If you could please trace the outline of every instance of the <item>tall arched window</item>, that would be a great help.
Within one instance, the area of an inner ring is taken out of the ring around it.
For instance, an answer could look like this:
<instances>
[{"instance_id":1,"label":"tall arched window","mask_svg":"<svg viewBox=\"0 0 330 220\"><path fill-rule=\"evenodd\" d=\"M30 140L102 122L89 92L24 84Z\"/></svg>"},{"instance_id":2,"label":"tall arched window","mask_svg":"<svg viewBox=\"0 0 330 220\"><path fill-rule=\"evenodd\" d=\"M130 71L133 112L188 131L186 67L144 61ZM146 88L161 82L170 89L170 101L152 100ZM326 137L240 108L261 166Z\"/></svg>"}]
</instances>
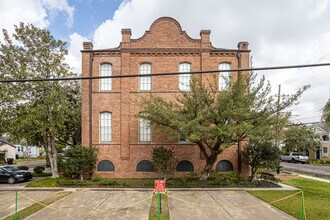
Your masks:
<instances>
[{"instance_id":1,"label":"tall arched window","mask_svg":"<svg viewBox=\"0 0 330 220\"><path fill-rule=\"evenodd\" d=\"M150 91L151 89L151 84L152 80L151 76L147 76L145 77L139 77L139 87L140 91ZM151 64L148 63L144 63L140 65L140 73L141 75L146 74L151 74L152 72L151 68Z\"/></svg>"},{"instance_id":2,"label":"tall arched window","mask_svg":"<svg viewBox=\"0 0 330 220\"><path fill-rule=\"evenodd\" d=\"M102 78L104 79L100 79L100 91L111 91L112 89L112 79L110 78ZM110 64L101 64L100 67L100 76L111 76L112 74L112 65Z\"/></svg>"},{"instance_id":3,"label":"tall arched window","mask_svg":"<svg viewBox=\"0 0 330 220\"><path fill-rule=\"evenodd\" d=\"M150 142L151 140L151 130L150 121L147 120L142 118L139 118L139 141L142 142Z\"/></svg>"},{"instance_id":4,"label":"tall arched window","mask_svg":"<svg viewBox=\"0 0 330 220\"><path fill-rule=\"evenodd\" d=\"M182 91L190 91L190 86L191 74L180 74L179 77L179 90ZM179 66L179 72L190 72L191 70L191 64L189 63L181 63Z\"/></svg>"},{"instance_id":5,"label":"tall arched window","mask_svg":"<svg viewBox=\"0 0 330 220\"><path fill-rule=\"evenodd\" d=\"M111 142L112 140L112 114L109 112L102 112L100 115L100 142Z\"/></svg>"},{"instance_id":6,"label":"tall arched window","mask_svg":"<svg viewBox=\"0 0 330 220\"><path fill-rule=\"evenodd\" d=\"M220 72L219 75L219 90L223 90L227 89L230 84L230 79L231 77L230 72ZM228 63L222 63L220 64L219 65L219 70L229 70L231 69L231 65Z\"/></svg>"}]
</instances>

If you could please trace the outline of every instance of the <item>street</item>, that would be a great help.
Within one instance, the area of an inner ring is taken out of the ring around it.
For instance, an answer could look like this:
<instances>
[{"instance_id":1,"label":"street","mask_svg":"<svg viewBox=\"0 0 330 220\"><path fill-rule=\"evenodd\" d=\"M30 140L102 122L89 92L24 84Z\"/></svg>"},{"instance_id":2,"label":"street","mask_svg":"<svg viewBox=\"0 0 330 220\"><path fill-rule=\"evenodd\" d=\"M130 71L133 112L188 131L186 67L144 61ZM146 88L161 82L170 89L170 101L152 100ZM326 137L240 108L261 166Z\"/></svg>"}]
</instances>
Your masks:
<instances>
[{"instance_id":1,"label":"street","mask_svg":"<svg viewBox=\"0 0 330 220\"><path fill-rule=\"evenodd\" d=\"M319 166L306 164L296 163L292 163L282 162L281 165L283 168L283 170L291 171L304 174L308 174L324 178L330 178L330 166Z\"/></svg>"}]
</instances>

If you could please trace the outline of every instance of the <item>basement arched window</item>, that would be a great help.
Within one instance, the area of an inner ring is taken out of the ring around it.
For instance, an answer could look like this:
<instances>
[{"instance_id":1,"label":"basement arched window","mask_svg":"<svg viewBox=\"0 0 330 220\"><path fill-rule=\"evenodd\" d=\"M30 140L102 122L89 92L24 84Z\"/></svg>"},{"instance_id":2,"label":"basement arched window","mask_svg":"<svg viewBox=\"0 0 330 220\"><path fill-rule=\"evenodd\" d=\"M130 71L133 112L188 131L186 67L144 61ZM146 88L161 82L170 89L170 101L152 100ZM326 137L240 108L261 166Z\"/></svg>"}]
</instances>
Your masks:
<instances>
[{"instance_id":1,"label":"basement arched window","mask_svg":"<svg viewBox=\"0 0 330 220\"><path fill-rule=\"evenodd\" d=\"M137 164L136 171L139 172L154 172L154 168L152 163L149 161L147 160L143 160L141 161Z\"/></svg>"},{"instance_id":2,"label":"basement arched window","mask_svg":"<svg viewBox=\"0 0 330 220\"><path fill-rule=\"evenodd\" d=\"M216 166L216 171L219 172L228 172L233 171L233 166L231 162L227 160L221 160Z\"/></svg>"},{"instance_id":3,"label":"basement arched window","mask_svg":"<svg viewBox=\"0 0 330 220\"><path fill-rule=\"evenodd\" d=\"M115 167L114 165L111 161L107 160L103 160L101 161L100 161L97 167L97 171L102 172L111 172L115 171Z\"/></svg>"},{"instance_id":4,"label":"basement arched window","mask_svg":"<svg viewBox=\"0 0 330 220\"><path fill-rule=\"evenodd\" d=\"M177 164L176 169L176 171L181 172L192 172L194 171L194 167L192 163L186 160L182 161L181 161Z\"/></svg>"}]
</instances>

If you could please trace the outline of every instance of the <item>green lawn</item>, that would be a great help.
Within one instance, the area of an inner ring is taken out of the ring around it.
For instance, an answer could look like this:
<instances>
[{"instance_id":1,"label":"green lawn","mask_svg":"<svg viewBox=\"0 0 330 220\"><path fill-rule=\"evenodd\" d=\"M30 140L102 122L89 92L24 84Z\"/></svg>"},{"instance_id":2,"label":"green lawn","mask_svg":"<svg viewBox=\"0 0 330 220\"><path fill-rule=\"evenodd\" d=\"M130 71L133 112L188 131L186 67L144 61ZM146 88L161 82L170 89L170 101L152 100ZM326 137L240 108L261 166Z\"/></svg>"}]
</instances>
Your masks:
<instances>
[{"instance_id":1,"label":"green lawn","mask_svg":"<svg viewBox=\"0 0 330 220\"><path fill-rule=\"evenodd\" d=\"M23 158L15 160L14 159L14 163L21 164L36 162L46 162L46 159L44 158Z\"/></svg>"},{"instance_id":2,"label":"green lawn","mask_svg":"<svg viewBox=\"0 0 330 220\"><path fill-rule=\"evenodd\" d=\"M41 180L34 181L28 184L27 187L110 187L121 188L125 187L130 188L153 188L155 179L147 178L122 178L100 179L96 181L90 180L83 180L71 179L64 177L60 177L55 179L50 178L46 178ZM197 179L192 179L186 180L182 178L178 178L174 179L170 179L166 181L167 188L210 188L243 187L278 187L278 185L265 181L255 181L251 183L245 179L240 181L231 180L229 179L225 180L221 179L209 179L205 181L200 181Z\"/></svg>"},{"instance_id":3,"label":"green lawn","mask_svg":"<svg viewBox=\"0 0 330 220\"><path fill-rule=\"evenodd\" d=\"M168 220L170 219L169 212L168 202L167 195L162 193L161 196L161 210L160 219L163 220ZM152 202L150 208L149 215L149 219L152 220L157 220L158 218L158 195L159 194L155 193L152 198Z\"/></svg>"},{"instance_id":4,"label":"green lawn","mask_svg":"<svg viewBox=\"0 0 330 220\"><path fill-rule=\"evenodd\" d=\"M304 178L295 179L283 181L283 183L292 186L296 187L303 190L304 192L306 211L307 219L328 220L330 219L330 183L322 182L308 179ZM293 194L298 191L248 191L253 195L267 202L269 202L274 206L294 217L301 220L302 208L302 197L301 193L287 199L274 203L270 202Z\"/></svg>"}]
</instances>

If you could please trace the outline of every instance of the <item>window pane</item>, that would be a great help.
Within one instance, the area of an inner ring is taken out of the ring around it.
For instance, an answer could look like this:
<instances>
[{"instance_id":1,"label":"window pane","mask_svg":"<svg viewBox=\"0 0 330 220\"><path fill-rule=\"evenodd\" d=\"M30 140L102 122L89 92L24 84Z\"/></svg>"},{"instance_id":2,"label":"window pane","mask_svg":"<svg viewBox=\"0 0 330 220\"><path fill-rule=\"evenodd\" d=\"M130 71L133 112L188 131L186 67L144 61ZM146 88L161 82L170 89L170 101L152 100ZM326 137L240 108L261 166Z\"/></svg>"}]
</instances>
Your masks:
<instances>
[{"instance_id":1,"label":"window pane","mask_svg":"<svg viewBox=\"0 0 330 220\"><path fill-rule=\"evenodd\" d=\"M223 90L227 88L228 88L230 81L230 72L220 72L219 75L219 90ZM230 70L231 68L230 64L228 63L221 63L219 66L219 70Z\"/></svg>"},{"instance_id":2,"label":"window pane","mask_svg":"<svg viewBox=\"0 0 330 220\"><path fill-rule=\"evenodd\" d=\"M100 141L103 142L111 142L112 140L112 117L111 113L109 113L105 112L100 114Z\"/></svg>"},{"instance_id":3,"label":"window pane","mask_svg":"<svg viewBox=\"0 0 330 220\"><path fill-rule=\"evenodd\" d=\"M111 78L108 78L104 79L100 79L100 90L103 91L111 91L112 89L112 80ZM111 76L112 74L112 65L110 64L101 64L100 69L100 76Z\"/></svg>"},{"instance_id":4,"label":"window pane","mask_svg":"<svg viewBox=\"0 0 330 220\"><path fill-rule=\"evenodd\" d=\"M190 84L191 74L187 74L181 75L180 73L179 78L179 90L184 91L190 91ZM191 70L191 64L187 63L181 63L179 66L179 72L190 72Z\"/></svg>"},{"instance_id":5,"label":"window pane","mask_svg":"<svg viewBox=\"0 0 330 220\"><path fill-rule=\"evenodd\" d=\"M151 77L149 76L147 77L139 77L140 87L140 91L150 91L151 89ZM151 64L141 64L140 67L140 74L151 74Z\"/></svg>"},{"instance_id":6,"label":"window pane","mask_svg":"<svg viewBox=\"0 0 330 220\"><path fill-rule=\"evenodd\" d=\"M139 121L139 138L140 142L150 142L151 140L151 134L150 121L146 120L142 118L140 118Z\"/></svg>"}]
</instances>

